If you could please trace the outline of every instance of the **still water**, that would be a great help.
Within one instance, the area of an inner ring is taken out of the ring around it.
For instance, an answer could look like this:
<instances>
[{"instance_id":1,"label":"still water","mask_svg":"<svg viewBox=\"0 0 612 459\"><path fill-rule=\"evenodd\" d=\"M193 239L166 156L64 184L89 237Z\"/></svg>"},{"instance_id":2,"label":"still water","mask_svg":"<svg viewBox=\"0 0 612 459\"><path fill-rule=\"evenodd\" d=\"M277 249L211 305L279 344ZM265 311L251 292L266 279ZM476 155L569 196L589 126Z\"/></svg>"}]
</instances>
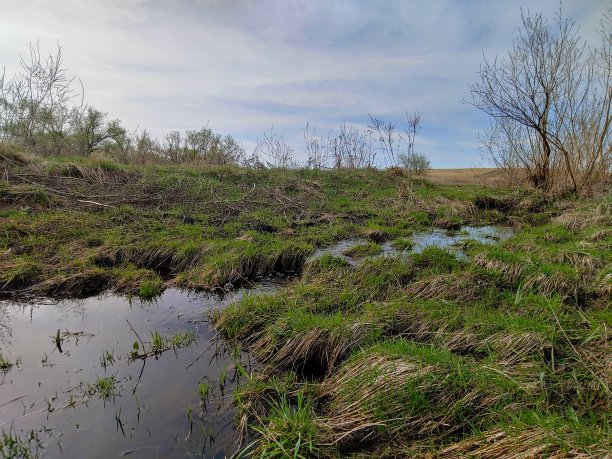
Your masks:
<instances>
[{"instance_id":1,"label":"still water","mask_svg":"<svg viewBox=\"0 0 612 459\"><path fill-rule=\"evenodd\" d=\"M207 311L238 300L242 295L273 291L288 281L280 279L266 279L250 290L241 289L222 296L168 290L154 302L130 301L123 297L104 295L83 300L26 304L0 303L0 352L4 358L17 363L8 371L0 374L0 429L25 439L32 434L38 439L30 444L43 457L202 457L221 458L231 456L240 441L234 429L231 396L240 375L234 363L238 357L246 369L250 366L248 356L229 349L218 337L207 319ZM197 342L185 349L170 349L158 357L133 360L129 358L138 334L147 346L155 330L167 338L179 331L196 332ZM116 379L116 396L105 398L87 394L87 389L100 378ZM202 405L197 387L202 381L210 387L207 404ZM57 330L61 330L61 353L56 343Z\"/></svg>"}]
</instances>

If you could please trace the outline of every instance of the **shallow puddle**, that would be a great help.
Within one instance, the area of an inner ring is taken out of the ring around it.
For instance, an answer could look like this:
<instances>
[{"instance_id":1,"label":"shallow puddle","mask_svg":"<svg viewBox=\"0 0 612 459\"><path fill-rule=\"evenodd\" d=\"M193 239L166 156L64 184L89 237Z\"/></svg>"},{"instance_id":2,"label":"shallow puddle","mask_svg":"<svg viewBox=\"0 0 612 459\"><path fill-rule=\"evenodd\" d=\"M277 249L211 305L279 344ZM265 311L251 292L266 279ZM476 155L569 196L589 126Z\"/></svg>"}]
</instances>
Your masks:
<instances>
[{"instance_id":1,"label":"shallow puddle","mask_svg":"<svg viewBox=\"0 0 612 459\"><path fill-rule=\"evenodd\" d=\"M19 363L4 374L0 373L0 430L10 431L24 439L33 431L42 447L37 452L44 457L200 457L221 458L232 455L239 440L234 428L234 412L231 398L239 374L234 363L236 352L226 347L206 319L206 311L235 301L248 292L272 292L288 281L268 278L253 289L240 289L223 296L168 290L154 302L131 301L122 297L104 295L84 300L41 304L0 303L0 352L5 359ZM167 337L181 331L194 331L198 342L185 349L168 350L158 357L129 360L134 344L138 340L129 323L148 346L154 330ZM116 379L116 396L104 399L87 392L98 379L111 377ZM209 386L208 402L202 408L198 392L199 382ZM243 366L250 366L248 356L241 354ZM55 342L59 328L61 352Z\"/></svg>"},{"instance_id":2,"label":"shallow puddle","mask_svg":"<svg viewBox=\"0 0 612 459\"><path fill-rule=\"evenodd\" d=\"M458 258L465 258L465 253L457 246L465 241L471 240L486 244L492 244L504 241L511 237L514 233L512 229L508 227L498 226L483 226L479 227L471 226L464 226L458 231L448 231L440 229L429 230L415 233L409 238L413 243L412 249L408 250L399 250L393 247L393 241L388 241L381 245L383 249L381 253L374 256L390 256L411 253L419 253L429 246L433 246L445 248L457 254ZM313 255L314 258L326 254L330 254L344 259L352 265L356 264L357 260L345 255L344 252L351 247L357 244L362 244L367 241L363 239L349 239L341 241L335 245L317 250Z\"/></svg>"}]
</instances>

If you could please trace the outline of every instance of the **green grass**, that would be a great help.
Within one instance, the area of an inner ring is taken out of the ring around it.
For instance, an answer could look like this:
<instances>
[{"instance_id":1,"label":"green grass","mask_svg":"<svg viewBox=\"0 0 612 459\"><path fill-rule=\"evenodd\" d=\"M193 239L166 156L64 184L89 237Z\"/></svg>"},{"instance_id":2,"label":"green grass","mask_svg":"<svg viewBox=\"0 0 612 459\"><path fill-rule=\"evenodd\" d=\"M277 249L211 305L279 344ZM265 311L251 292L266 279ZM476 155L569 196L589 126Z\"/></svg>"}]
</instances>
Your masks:
<instances>
[{"instance_id":1,"label":"green grass","mask_svg":"<svg viewBox=\"0 0 612 459\"><path fill-rule=\"evenodd\" d=\"M116 397L119 393L118 382L114 375L107 377L98 377L96 381L87 385L85 392L88 396L97 397L103 399L108 399Z\"/></svg>"},{"instance_id":2,"label":"green grass","mask_svg":"<svg viewBox=\"0 0 612 459\"><path fill-rule=\"evenodd\" d=\"M126 296L155 297L168 286L195 289L229 288L279 272L296 276L288 285L271 294L249 294L212 315L213 324L235 349L250 351L266 371L249 375L239 365L240 383L234 394L241 427L255 436L250 452L262 457L424 457L480 457L492 446L502 455L527 454L529 444L550 456L573 451L586 457L603 457L610 448L611 383L609 371L612 236L609 197L575 198L549 197L523 190L437 185L379 171L254 170L231 167L148 166L138 168L89 160L33 162L5 162L8 179L1 182L0 291L3 295L86 296L107 289ZM486 244L471 241L460 246L465 257L434 245L414 254L412 234L439 227L449 229L464 224L512 224L515 234L505 242ZM135 359L190 346L197 336L189 331L166 337L154 331L146 350L135 346ZM316 250L358 237L371 241L350 248L351 263L328 252L311 259ZM121 195L122 199L100 202L113 207L79 203L78 197ZM92 394L110 394L115 383L105 378L92 386ZM35 170L40 183L26 187L18 178ZM399 255L386 257L379 242L390 239ZM205 402L213 386L203 381L196 391Z\"/></svg>"},{"instance_id":3,"label":"green grass","mask_svg":"<svg viewBox=\"0 0 612 459\"><path fill-rule=\"evenodd\" d=\"M253 450L249 452L251 456L263 458L289 458L300 459L308 457L315 457L319 454L316 439L318 429L314 419L314 411L308 400L300 391L295 398L294 404L290 403L286 395L282 394L279 398L271 403L269 413L262 421L262 425L253 429L260 434L253 446Z\"/></svg>"},{"instance_id":4,"label":"green grass","mask_svg":"<svg viewBox=\"0 0 612 459\"><path fill-rule=\"evenodd\" d=\"M342 259L326 254L308 263L301 279L275 294L247 298L216 314L215 324L229 339L238 340L272 370L235 396L243 415L255 421L254 430L266 433L268 417L284 393L298 394L307 383L305 395L313 409L308 417L315 428L312 457L328 457L357 452L360 457L419 457L426 451L448 457L477 457L491 438L500 438L500 454L518 451L530 442L552 455L574 448L586 456L603 457L610 448L610 377L606 365L609 328L612 324L609 282L610 233L603 230L610 218L593 210L597 202L585 201L579 218L567 222L593 222L573 231L547 217L537 226L526 225L502 245L471 244L465 247L468 257L460 260L450 251L433 246L407 256L368 258L351 268ZM290 374L282 390L273 390L278 376Z\"/></svg>"},{"instance_id":5,"label":"green grass","mask_svg":"<svg viewBox=\"0 0 612 459\"><path fill-rule=\"evenodd\" d=\"M362 244L357 244L349 248L344 251L344 255L354 258L360 258L364 257L377 255L382 253L383 249L381 245L371 242L367 242Z\"/></svg>"},{"instance_id":6,"label":"green grass","mask_svg":"<svg viewBox=\"0 0 612 459\"><path fill-rule=\"evenodd\" d=\"M395 240L392 243L393 248L399 251L410 251L414 247L414 243L411 239L407 238L399 238Z\"/></svg>"}]
</instances>

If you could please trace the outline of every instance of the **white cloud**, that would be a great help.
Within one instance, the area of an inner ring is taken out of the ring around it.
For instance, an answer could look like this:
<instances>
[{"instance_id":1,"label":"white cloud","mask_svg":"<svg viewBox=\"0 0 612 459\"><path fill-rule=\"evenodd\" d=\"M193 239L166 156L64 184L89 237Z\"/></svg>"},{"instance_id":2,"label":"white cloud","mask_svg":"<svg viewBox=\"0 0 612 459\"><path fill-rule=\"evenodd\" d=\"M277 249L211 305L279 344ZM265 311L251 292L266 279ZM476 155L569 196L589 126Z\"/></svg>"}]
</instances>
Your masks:
<instances>
[{"instance_id":1,"label":"white cloud","mask_svg":"<svg viewBox=\"0 0 612 459\"><path fill-rule=\"evenodd\" d=\"M520 24L520 3L477 0L423 2L352 0L299 2L295 0L246 1L230 0L173 1L151 0L108 1L80 0L0 0L0 58L10 72L17 65L18 53L26 50L29 42L38 38L44 49L51 50L57 41L63 45L65 64L84 81L87 101L132 127L146 127L159 137L169 130L195 128L210 121L212 129L231 134L251 146L260 133L272 125L286 132L289 140L299 145L303 126L308 122L326 127L337 126L344 119L365 118L369 112L398 119L406 110L423 112L424 135L422 146L437 167L469 165L478 159L476 132L484 118L460 101L469 95L468 84L475 81L483 50L488 55L502 54L509 48ZM606 0L588 2L564 1L565 12L579 22L584 37L593 37L599 16L606 7ZM556 0L532 1L531 9L552 16L559 6Z\"/></svg>"}]
</instances>

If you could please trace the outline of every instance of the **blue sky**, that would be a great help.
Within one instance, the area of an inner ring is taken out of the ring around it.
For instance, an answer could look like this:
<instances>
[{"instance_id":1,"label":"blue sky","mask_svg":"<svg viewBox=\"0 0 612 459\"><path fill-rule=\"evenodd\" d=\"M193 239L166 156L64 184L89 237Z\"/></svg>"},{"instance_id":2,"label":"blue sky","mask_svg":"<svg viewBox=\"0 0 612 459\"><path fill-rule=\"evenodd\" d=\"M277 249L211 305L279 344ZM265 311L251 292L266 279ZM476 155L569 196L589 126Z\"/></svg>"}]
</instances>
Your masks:
<instances>
[{"instance_id":1,"label":"blue sky","mask_svg":"<svg viewBox=\"0 0 612 459\"><path fill-rule=\"evenodd\" d=\"M344 122L366 126L368 114L401 122L405 112L421 111L423 128L417 140L416 150L428 155L434 167L466 167L485 165L479 154L478 132L488 123L488 118L461 101L469 97L469 84L475 82L483 53L490 57L507 53L519 28L521 6L527 9L526 2L481 0L378 1L370 0L258 0L105 0L0 0L0 62L10 75L18 63L18 53L27 50L28 43L39 38L42 49L52 51L57 41L63 46L65 65L84 82L87 102L123 122L128 129L145 128L158 138L170 130L194 129L207 125L217 132L234 135L250 151L264 131L273 126L294 146L296 155L303 158L302 133L307 122L322 134ZM610 6L610 0L567 0L563 2L564 14L577 22L585 39L596 40L599 20L603 11ZM529 0L528 9L551 18L560 6L556 0Z\"/></svg>"}]
</instances>

